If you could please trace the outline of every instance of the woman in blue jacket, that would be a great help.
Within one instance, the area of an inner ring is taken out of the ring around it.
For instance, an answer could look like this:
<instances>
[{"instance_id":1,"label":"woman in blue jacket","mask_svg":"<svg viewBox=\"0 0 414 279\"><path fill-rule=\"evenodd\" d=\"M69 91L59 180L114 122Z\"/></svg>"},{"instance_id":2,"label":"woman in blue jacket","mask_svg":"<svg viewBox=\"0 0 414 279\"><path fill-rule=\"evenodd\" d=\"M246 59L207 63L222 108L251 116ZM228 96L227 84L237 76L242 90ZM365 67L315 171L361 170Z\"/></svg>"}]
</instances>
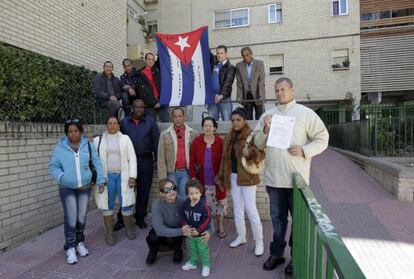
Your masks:
<instances>
[{"instance_id":1,"label":"woman in blue jacket","mask_svg":"<svg viewBox=\"0 0 414 279\"><path fill-rule=\"evenodd\" d=\"M90 157L97 173L96 185L101 186L106 185L101 163L94 146L89 140L82 136L83 128L78 119L65 121L64 129L66 136L60 139L54 149L51 160L49 163L49 168L52 175L56 180L59 186L59 193L64 211L64 225L65 243L64 248L67 254L67 264L74 264L78 261L76 253L80 256L86 256L90 253L84 244L84 231L86 220L88 202L91 191L92 179L92 173L89 166Z\"/></svg>"}]
</instances>

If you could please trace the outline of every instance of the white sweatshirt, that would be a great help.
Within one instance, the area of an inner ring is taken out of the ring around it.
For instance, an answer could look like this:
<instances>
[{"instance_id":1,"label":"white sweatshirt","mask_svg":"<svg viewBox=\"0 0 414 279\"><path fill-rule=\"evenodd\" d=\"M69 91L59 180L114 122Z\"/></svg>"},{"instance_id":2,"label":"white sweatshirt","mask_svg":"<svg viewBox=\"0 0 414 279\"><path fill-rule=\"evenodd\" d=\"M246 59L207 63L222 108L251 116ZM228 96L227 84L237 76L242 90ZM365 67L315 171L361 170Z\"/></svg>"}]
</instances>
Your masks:
<instances>
[{"instance_id":1,"label":"white sweatshirt","mask_svg":"<svg viewBox=\"0 0 414 279\"><path fill-rule=\"evenodd\" d=\"M312 110L302 105L298 104L294 100L287 104L278 105L274 108L264 113L261 117L254 131L255 134L254 139L258 148L266 151L266 165L264 173L264 182L267 186L279 188L292 188L292 173L298 173L302 175L307 184L309 184L310 168L312 157L321 153L327 148L329 139L329 134L324 124L317 114ZM298 145L302 147L304 152L305 158L291 155L287 150L271 147L266 147L268 135L263 133L264 123L264 118L268 115L276 115L295 117L295 125L291 145Z\"/></svg>"}]
</instances>

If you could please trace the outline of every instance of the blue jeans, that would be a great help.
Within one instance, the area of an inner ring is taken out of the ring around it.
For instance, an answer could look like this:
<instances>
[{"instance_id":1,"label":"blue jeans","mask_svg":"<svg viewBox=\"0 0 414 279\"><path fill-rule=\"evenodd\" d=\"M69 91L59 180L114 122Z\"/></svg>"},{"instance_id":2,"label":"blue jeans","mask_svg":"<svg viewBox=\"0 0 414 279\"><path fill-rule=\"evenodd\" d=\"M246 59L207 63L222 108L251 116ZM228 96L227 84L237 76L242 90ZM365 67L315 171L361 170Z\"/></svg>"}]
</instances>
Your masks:
<instances>
[{"instance_id":1,"label":"blue jeans","mask_svg":"<svg viewBox=\"0 0 414 279\"><path fill-rule=\"evenodd\" d=\"M178 170L176 171L168 174L168 179L174 182L174 183L178 188L178 195L183 198L185 199L187 196L185 192L185 188L186 184L189 180L190 179L189 175L188 170Z\"/></svg>"},{"instance_id":2,"label":"blue jeans","mask_svg":"<svg viewBox=\"0 0 414 279\"><path fill-rule=\"evenodd\" d=\"M283 256L286 245L287 244L285 239L287 230L288 218L288 210L292 216L293 208L293 189L289 188L279 188L271 187L267 186L266 189L269 195L270 201L270 212L273 228L273 239L270 244L270 255L279 257ZM289 246L292 247L292 232L289 238Z\"/></svg>"},{"instance_id":3,"label":"blue jeans","mask_svg":"<svg viewBox=\"0 0 414 279\"><path fill-rule=\"evenodd\" d=\"M132 207L130 206L126 207L122 207L122 201L121 174L117 173L108 173L108 185L107 183L108 191L108 211L113 211L115 206L115 203L116 195L118 195L118 199L119 205L121 208L122 213L125 215L130 215L132 212Z\"/></svg>"},{"instance_id":4,"label":"blue jeans","mask_svg":"<svg viewBox=\"0 0 414 279\"><path fill-rule=\"evenodd\" d=\"M225 121L229 121L231 120L231 116L232 110L233 109L232 104L229 99L227 100L223 100L218 104L216 104L208 105L208 111L210 116L214 118L215 118L216 121L219 121L219 115L221 115L222 120Z\"/></svg>"},{"instance_id":5,"label":"blue jeans","mask_svg":"<svg viewBox=\"0 0 414 279\"><path fill-rule=\"evenodd\" d=\"M63 206L64 214L64 228L65 242L64 249L67 250L74 247L79 243L84 241L85 237L84 235L84 231L86 220L87 211L88 203L91 191L90 187L79 189L73 189L65 187L59 187L59 193L61 201Z\"/></svg>"}]
</instances>

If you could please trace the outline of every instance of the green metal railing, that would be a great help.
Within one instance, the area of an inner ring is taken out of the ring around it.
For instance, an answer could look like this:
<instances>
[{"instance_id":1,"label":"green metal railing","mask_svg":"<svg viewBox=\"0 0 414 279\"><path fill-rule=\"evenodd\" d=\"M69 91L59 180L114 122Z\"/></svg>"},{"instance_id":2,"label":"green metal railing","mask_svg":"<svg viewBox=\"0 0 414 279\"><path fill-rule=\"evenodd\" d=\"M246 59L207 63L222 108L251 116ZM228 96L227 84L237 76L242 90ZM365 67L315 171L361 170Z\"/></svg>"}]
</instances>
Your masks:
<instances>
[{"instance_id":1,"label":"green metal railing","mask_svg":"<svg viewBox=\"0 0 414 279\"><path fill-rule=\"evenodd\" d=\"M330 146L359 153L366 156L405 157L414 156L414 117L395 117L379 118L374 118L350 122L332 125L328 127L330 138Z\"/></svg>"},{"instance_id":2,"label":"green metal railing","mask_svg":"<svg viewBox=\"0 0 414 279\"><path fill-rule=\"evenodd\" d=\"M399 118L414 117L414 101L409 101L411 102L397 103L371 104L361 104L359 108L360 114L360 119L362 120L380 118L398 117ZM316 111L320 118L322 119L326 126L348 122L352 121L352 107L348 105L342 104L337 105L332 105L324 106L320 108Z\"/></svg>"},{"instance_id":3,"label":"green metal railing","mask_svg":"<svg viewBox=\"0 0 414 279\"><path fill-rule=\"evenodd\" d=\"M341 279L359 279L366 278L350 253L339 235L336 231L329 218L323 211L310 188L299 174L295 174L293 178L294 194L293 198L294 202L293 217L293 278L298 279L324 279L338 278Z\"/></svg>"}]
</instances>

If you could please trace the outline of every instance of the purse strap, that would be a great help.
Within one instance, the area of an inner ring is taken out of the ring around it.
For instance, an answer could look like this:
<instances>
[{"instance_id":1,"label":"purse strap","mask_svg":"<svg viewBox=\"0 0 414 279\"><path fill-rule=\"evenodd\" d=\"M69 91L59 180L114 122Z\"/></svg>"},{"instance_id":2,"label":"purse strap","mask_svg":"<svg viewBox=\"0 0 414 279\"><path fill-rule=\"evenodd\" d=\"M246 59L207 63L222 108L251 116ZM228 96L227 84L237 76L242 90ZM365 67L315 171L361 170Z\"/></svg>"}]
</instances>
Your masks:
<instances>
[{"instance_id":1,"label":"purse strap","mask_svg":"<svg viewBox=\"0 0 414 279\"><path fill-rule=\"evenodd\" d=\"M103 135L101 136L99 136L99 140L97 150L98 156L100 156L100 148L101 142Z\"/></svg>"},{"instance_id":2,"label":"purse strap","mask_svg":"<svg viewBox=\"0 0 414 279\"><path fill-rule=\"evenodd\" d=\"M89 158L90 163L92 161L92 157L91 150L90 142L91 141L87 140L88 145L89 157Z\"/></svg>"},{"instance_id":3,"label":"purse strap","mask_svg":"<svg viewBox=\"0 0 414 279\"><path fill-rule=\"evenodd\" d=\"M251 142L253 138L253 131L251 131L248 136L245 142L245 145L243 149L243 156L247 156L248 154L248 149Z\"/></svg>"}]
</instances>

